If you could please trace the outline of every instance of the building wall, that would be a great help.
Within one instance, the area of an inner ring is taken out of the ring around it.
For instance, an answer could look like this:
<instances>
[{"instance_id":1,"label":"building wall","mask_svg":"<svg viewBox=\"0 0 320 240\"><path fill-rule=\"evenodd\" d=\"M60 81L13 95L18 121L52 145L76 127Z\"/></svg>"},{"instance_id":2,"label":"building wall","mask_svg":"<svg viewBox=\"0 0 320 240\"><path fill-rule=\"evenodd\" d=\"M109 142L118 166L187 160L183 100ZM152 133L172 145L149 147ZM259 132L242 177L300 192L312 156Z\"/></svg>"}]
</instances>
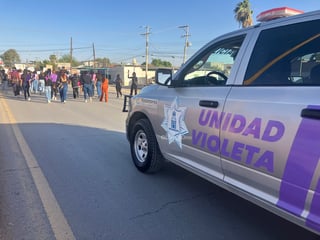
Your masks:
<instances>
[{"instance_id":1,"label":"building wall","mask_svg":"<svg viewBox=\"0 0 320 240\"><path fill-rule=\"evenodd\" d=\"M125 65L118 65L120 66L115 66L109 69L109 73L110 77L109 81L113 83L115 79L117 74L120 74L120 76L123 81L123 86L130 86L131 84L131 77L133 72L136 72L136 75L138 79L138 85L142 86L147 84L145 78L145 70L140 67L141 66ZM150 79L154 78L155 73L153 72L155 71L148 71L148 79Z\"/></svg>"},{"instance_id":2,"label":"building wall","mask_svg":"<svg viewBox=\"0 0 320 240\"><path fill-rule=\"evenodd\" d=\"M70 70L71 64L69 63L57 63L57 67L58 69L62 69L63 67L67 70Z\"/></svg>"}]
</instances>

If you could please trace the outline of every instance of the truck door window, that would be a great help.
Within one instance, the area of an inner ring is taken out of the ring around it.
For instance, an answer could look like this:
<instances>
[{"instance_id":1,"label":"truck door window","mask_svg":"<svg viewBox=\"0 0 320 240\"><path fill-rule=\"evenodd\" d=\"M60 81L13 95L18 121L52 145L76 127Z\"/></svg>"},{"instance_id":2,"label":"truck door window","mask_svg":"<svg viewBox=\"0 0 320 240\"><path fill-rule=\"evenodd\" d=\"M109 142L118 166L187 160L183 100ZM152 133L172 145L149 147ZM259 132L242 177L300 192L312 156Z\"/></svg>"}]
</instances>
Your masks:
<instances>
[{"instance_id":1,"label":"truck door window","mask_svg":"<svg viewBox=\"0 0 320 240\"><path fill-rule=\"evenodd\" d=\"M288 25L276 28L265 30L261 32L254 49L248 65L247 71L245 75L244 85L259 86L280 86L315 85L320 85L320 77L317 79L313 77L317 71L317 66L320 65L320 33L319 28L320 24L319 20Z\"/></svg>"},{"instance_id":2,"label":"truck door window","mask_svg":"<svg viewBox=\"0 0 320 240\"><path fill-rule=\"evenodd\" d=\"M236 38L229 39L221 42L212 46L208 49L200 54L196 60L190 66L186 72L187 72L184 76L183 82L183 86L218 86L225 85L227 80L229 76L233 65L238 52L244 39L244 35Z\"/></svg>"}]
</instances>

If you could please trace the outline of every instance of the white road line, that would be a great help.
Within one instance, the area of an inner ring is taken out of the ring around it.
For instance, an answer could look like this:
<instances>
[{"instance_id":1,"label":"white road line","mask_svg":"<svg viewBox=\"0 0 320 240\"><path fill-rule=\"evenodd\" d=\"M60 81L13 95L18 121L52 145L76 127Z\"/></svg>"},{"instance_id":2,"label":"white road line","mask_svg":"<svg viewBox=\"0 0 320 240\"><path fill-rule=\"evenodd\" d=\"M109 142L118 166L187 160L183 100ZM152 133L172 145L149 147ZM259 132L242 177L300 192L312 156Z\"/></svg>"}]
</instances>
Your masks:
<instances>
[{"instance_id":1,"label":"white road line","mask_svg":"<svg viewBox=\"0 0 320 240\"><path fill-rule=\"evenodd\" d=\"M55 197L38 163L28 145L19 128L16 123L16 121L9 108L5 100L1 96L0 101L4 110L7 114L8 119L11 125L17 141L26 160L27 165L30 171L34 181L49 221L54 234L57 240L71 240L76 239Z\"/></svg>"}]
</instances>

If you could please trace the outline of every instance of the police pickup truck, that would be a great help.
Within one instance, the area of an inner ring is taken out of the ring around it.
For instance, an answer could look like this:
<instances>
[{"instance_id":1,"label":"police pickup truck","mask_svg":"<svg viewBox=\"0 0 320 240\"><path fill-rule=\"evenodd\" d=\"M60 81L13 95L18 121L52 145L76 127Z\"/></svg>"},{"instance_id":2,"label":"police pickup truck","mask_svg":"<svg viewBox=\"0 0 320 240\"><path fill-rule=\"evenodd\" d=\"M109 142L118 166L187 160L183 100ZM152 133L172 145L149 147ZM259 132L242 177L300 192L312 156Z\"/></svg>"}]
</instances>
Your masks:
<instances>
[{"instance_id":1,"label":"police pickup truck","mask_svg":"<svg viewBox=\"0 0 320 240\"><path fill-rule=\"evenodd\" d=\"M143 88L140 94L131 98L126 125L126 132L135 166L142 172L152 172L158 170L166 160L170 161L264 208L315 233L320 235L320 10L263 22L254 26L229 33L214 39L202 48L193 56L173 75L171 70L160 69L156 74L156 84Z\"/></svg>"}]
</instances>

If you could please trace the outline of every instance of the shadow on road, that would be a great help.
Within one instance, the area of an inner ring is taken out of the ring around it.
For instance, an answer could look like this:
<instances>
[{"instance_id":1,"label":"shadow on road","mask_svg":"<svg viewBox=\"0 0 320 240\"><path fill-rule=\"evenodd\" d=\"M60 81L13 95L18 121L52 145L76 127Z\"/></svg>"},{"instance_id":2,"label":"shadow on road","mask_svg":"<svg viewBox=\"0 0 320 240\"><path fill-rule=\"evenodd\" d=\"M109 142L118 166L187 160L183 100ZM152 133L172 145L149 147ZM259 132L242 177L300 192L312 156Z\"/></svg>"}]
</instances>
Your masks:
<instances>
[{"instance_id":1,"label":"shadow on road","mask_svg":"<svg viewBox=\"0 0 320 240\"><path fill-rule=\"evenodd\" d=\"M169 163L158 174L142 174L135 169L131 159L129 146L124 133L102 129L75 125L40 123L35 124L23 123L18 126L45 176L57 200L77 239L239 239L282 239L316 239L316 236L232 194L181 168ZM43 224L42 228L33 225L32 221L47 223L43 212L39 206L39 198L29 196L37 194L17 142L13 137L11 124L0 124L0 174L1 184L0 197L7 205L7 211L0 211L3 227L2 236L27 236L45 236L50 235L50 230ZM21 221L26 221L31 216L31 221L25 228ZM3 201L0 207L5 207Z\"/></svg>"}]
</instances>

